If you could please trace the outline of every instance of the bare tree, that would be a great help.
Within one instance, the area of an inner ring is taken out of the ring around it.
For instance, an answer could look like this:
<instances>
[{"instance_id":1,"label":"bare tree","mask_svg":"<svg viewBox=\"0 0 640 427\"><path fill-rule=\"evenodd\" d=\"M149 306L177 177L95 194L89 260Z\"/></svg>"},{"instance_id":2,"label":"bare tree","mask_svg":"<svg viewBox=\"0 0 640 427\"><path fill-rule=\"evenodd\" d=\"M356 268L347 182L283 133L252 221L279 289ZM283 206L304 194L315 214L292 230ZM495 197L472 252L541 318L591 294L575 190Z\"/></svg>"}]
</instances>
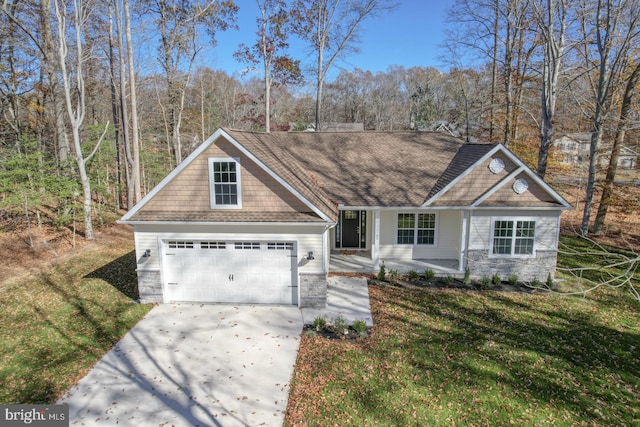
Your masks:
<instances>
[{"instance_id":1,"label":"bare tree","mask_svg":"<svg viewBox=\"0 0 640 427\"><path fill-rule=\"evenodd\" d=\"M136 70L135 69L133 51L133 43L131 35L131 23L129 1L123 0L123 7L125 27L125 31L127 50L127 59L129 87L129 99L131 107L131 142L133 161L131 166L132 172L131 176L135 194L135 202L137 202L142 198L140 172L140 151L137 104Z\"/></svg>"},{"instance_id":2,"label":"bare tree","mask_svg":"<svg viewBox=\"0 0 640 427\"><path fill-rule=\"evenodd\" d=\"M609 162L596 217L593 228L593 234L599 234L603 229L608 209L611 204L614 182L617 171L620 152L625 141L626 133L632 113L632 101L635 94L635 89L640 79L640 64L637 64L633 70L626 86L623 96L618 123L616 129L612 150L610 154Z\"/></svg>"},{"instance_id":3,"label":"bare tree","mask_svg":"<svg viewBox=\"0 0 640 427\"><path fill-rule=\"evenodd\" d=\"M564 290L560 293L564 295L585 295L600 288L627 289L636 301L640 302L640 292L635 277L640 266L640 255L633 251L613 251L587 238L588 247L573 248L566 245L560 245L559 251L566 258L589 258L589 266L577 268L573 267L558 267L556 271L571 277L573 285L571 289ZM543 286L535 288L553 291L547 287Z\"/></svg>"},{"instance_id":4,"label":"bare tree","mask_svg":"<svg viewBox=\"0 0 640 427\"><path fill-rule=\"evenodd\" d=\"M204 0L185 2L177 0L145 0L147 10L153 14L160 33L160 46L158 50L158 60L165 74L167 109L165 117L171 140L171 146L176 163L180 163L182 159L181 129L185 99L185 95L196 59L202 48L200 41L200 34L206 32L211 36L211 43L215 44L215 35L218 30L223 31L235 25L235 18L238 8L233 1L227 0L204 1Z\"/></svg>"},{"instance_id":5,"label":"bare tree","mask_svg":"<svg viewBox=\"0 0 640 427\"><path fill-rule=\"evenodd\" d=\"M356 45L358 32L363 21L377 14L394 9L396 5L391 3L387 0L356 0L345 2L338 0L296 0L292 11L292 15L295 23L294 30L303 40L307 41L316 56L315 74L316 94L315 122L316 130L320 130L323 87L329 71L339 57L347 53L357 51Z\"/></svg>"},{"instance_id":6,"label":"bare tree","mask_svg":"<svg viewBox=\"0 0 640 427\"><path fill-rule=\"evenodd\" d=\"M65 104L72 135L74 154L83 190L83 199L85 238L89 240L94 238L92 220L92 199L91 186L86 167L88 161L94 156L106 134L108 124L91 153L85 156L82 150L81 130L86 114L86 105L84 75L83 65L86 59L83 49L83 39L88 13L84 4L78 0L73 0L72 4L73 22L73 31L69 31L67 27L67 10L65 4L61 4L59 0L54 0L58 39L58 58L61 78L63 83ZM69 61L70 69L67 64L69 51L67 40L70 32L75 43L75 61Z\"/></svg>"},{"instance_id":7,"label":"bare tree","mask_svg":"<svg viewBox=\"0 0 640 427\"><path fill-rule=\"evenodd\" d=\"M255 65L262 63L264 81L265 131L269 134L271 126L271 89L274 82L278 84L294 84L300 82L302 78L300 70L299 60L295 60L285 52L288 47L287 27L289 18L285 0L255 0L260 11L260 15L257 19L258 29L258 41L251 47L241 44L239 49L234 55L238 60Z\"/></svg>"},{"instance_id":8,"label":"bare tree","mask_svg":"<svg viewBox=\"0 0 640 427\"><path fill-rule=\"evenodd\" d=\"M542 0L534 3L535 14L539 31L542 39L543 57L541 99L540 146L538 154L537 173L541 178L545 177L549 152L552 142L554 131L554 124L558 85L566 43L567 19L568 12L566 0Z\"/></svg>"},{"instance_id":9,"label":"bare tree","mask_svg":"<svg viewBox=\"0 0 640 427\"><path fill-rule=\"evenodd\" d=\"M581 26L584 38L584 55L588 65L595 59L598 65L596 74L597 78L593 85L595 96L595 107L593 115L589 157L589 167L583 215L580 232L583 237L588 237L591 211L596 180L596 172L598 149L603 138L605 120L610 112L614 90L619 85L621 73L625 68L629 50L637 44L640 27L640 6L637 0L596 0L594 5L582 0L581 5ZM596 51L593 59L590 50L590 41L594 43Z\"/></svg>"},{"instance_id":10,"label":"bare tree","mask_svg":"<svg viewBox=\"0 0 640 427\"><path fill-rule=\"evenodd\" d=\"M493 142L498 132L497 125L499 120L498 87L501 66L500 59L501 53L502 27L501 12L504 8L501 0L455 0L447 12L447 20L450 25L447 30L447 40L445 44L447 51L447 58L454 68L463 68L462 64L475 62L475 65L483 66L486 60L490 61L491 78L489 100L485 108L488 112L488 119L485 125L487 133L484 137ZM466 56L470 51L472 56Z\"/></svg>"}]
</instances>

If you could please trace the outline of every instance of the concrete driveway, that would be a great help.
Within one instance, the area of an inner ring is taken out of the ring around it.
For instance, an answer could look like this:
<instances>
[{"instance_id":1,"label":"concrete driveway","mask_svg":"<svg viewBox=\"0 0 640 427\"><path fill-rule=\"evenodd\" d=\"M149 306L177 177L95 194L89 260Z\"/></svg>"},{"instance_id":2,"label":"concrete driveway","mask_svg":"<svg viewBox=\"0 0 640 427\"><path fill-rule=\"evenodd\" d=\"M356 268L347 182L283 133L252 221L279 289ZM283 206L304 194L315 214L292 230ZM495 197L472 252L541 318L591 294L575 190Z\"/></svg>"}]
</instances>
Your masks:
<instances>
[{"instance_id":1,"label":"concrete driveway","mask_svg":"<svg viewBox=\"0 0 640 427\"><path fill-rule=\"evenodd\" d=\"M58 403L67 403L70 407L70 425L99 426L233 426L282 425L303 323L300 310L296 307L260 305L216 305L166 304L157 306L108 352L78 384L72 387Z\"/></svg>"}]
</instances>

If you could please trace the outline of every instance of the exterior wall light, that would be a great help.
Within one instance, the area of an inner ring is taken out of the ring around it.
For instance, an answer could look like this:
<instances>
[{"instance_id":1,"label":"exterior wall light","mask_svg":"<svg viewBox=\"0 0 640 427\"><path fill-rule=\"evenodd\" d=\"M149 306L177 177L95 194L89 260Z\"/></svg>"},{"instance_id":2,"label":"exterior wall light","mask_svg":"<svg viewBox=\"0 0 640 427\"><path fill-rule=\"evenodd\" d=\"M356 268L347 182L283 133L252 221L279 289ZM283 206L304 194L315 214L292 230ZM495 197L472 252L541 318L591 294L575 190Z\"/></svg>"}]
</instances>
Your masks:
<instances>
[{"instance_id":1,"label":"exterior wall light","mask_svg":"<svg viewBox=\"0 0 640 427\"><path fill-rule=\"evenodd\" d=\"M307 256L306 259L309 260L314 260L314 256L312 251L309 251Z\"/></svg>"},{"instance_id":2,"label":"exterior wall light","mask_svg":"<svg viewBox=\"0 0 640 427\"><path fill-rule=\"evenodd\" d=\"M149 257L151 255L151 251L150 249L146 249L143 255L141 256L145 257Z\"/></svg>"}]
</instances>

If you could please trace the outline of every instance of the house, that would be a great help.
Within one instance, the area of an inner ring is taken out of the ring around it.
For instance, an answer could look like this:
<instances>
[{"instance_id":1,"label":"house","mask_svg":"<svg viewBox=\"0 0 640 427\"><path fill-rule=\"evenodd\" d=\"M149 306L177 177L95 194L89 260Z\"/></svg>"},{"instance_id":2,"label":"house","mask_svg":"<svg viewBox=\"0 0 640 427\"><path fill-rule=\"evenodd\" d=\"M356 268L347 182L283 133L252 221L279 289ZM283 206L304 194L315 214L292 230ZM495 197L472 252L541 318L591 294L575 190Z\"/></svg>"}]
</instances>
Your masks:
<instances>
[{"instance_id":1,"label":"house","mask_svg":"<svg viewBox=\"0 0 640 427\"><path fill-rule=\"evenodd\" d=\"M591 134L587 133L573 133L564 135L555 140L553 144L556 150L555 159L561 163L570 165L588 167L588 163L590 158L590 148ZM623 145L620 150L618 161L618 168L623 169L637 169L638 152L627 145ZM602 143L598 149L599 155L597 160L600 167L607 167L609 163L610 155L612 148L612 143Z\"/></svg>"},{"instance_id":2,"label":"house","mask_svg":"<svg viewBox=\"0 0 640 427\"><path fill-rule=\"evenodd\" d=\"M294 304L303 307L321 307L326 303L327 277L334 254L353 254L371 261L371 273L377 272L383 262L422 260L451 266L449 272L463 274L467 267L473 277L517 274L521 280L544 279L555 272L561 213L572 206L501 144L464 144L461 140L439 132L277 132L266 134L220 128L161 182L119 221L134 226L138 281L141 300L162 302L181 301Z\"/></svg>"}]
</instances>

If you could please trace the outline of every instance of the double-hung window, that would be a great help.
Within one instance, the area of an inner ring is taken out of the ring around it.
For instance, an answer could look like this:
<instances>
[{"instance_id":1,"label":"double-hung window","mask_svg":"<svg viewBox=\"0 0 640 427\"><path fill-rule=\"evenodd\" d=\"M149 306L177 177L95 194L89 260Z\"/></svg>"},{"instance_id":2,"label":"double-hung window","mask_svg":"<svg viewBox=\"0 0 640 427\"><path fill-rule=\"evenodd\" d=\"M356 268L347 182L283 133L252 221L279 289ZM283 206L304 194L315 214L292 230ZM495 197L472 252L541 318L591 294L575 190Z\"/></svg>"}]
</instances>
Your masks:
<instances>
[{"instance_id":1,"label":"double-hung window","mask_svg":"<svg viewBox=\"0 0 640 427\"><path fill-rule=\"evenodd\" d=\"M533 255L534 251L535 233L535 221L529 220L494 220L493 226L492 255L501 255L528 256Z\"/></svg>"},{"instance_id":2,"label":"double-hung window","mask_svg":"<svg viewBox=\"0 0 640 427\"><path fill-rule=\"evenodd\" d=\"M435 245L435 240L436 218L436 213L421 213L417 214L411 213L399 213L397 224L397 244L402 244Z\"/></svg>"},{"instance_id":3,"label":"double-hung window","mask_svg":"<svg viewBox=\"0 0 640 427\"><path fill-rule=\"evenodd\" d=\"M240 167L238 160L227 158L223 159L209 158L210 183L211 193L211 208L241 208L242 204L241 198Z\"/></svg>"}]
</instances>

